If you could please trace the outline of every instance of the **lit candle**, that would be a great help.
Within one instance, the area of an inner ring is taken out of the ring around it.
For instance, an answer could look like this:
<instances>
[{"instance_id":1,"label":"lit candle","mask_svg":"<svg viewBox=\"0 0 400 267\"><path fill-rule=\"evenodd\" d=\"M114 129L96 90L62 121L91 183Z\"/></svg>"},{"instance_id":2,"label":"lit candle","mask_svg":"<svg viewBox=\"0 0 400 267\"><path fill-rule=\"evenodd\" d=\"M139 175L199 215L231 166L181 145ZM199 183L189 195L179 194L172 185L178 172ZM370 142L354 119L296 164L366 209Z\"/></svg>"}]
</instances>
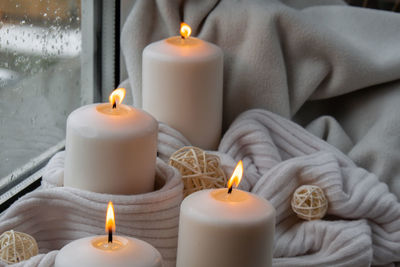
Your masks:
<instances>
[{"instance_id":1,"label":"lit candle","mask_svg":"<svg viewBox=\"0 0 400 267\"><path fill-rule=\"evenodd\" d=\"M213 267L241 267L245 266L258 267L265 267L272 266L272 258L275 221L275 210L271 204L264 199L250 193L232 188L238 185L243 173L243 167L240 161L228 183L228 189L203 190L190 195L182 202L180 214L177 262L177 267L198 267L202 266Z\"/></svg>"},{"instance_id":2,"label":"lit candle","mask_svg":"<svg viewBox=\"0 0 400 267\"><path fill-rule=\"evenodd\" d=\"M189 25L182 23L181 28L181 36L176 36L149 44L143 51L142 86L142 101L143 109L147 111L160 121L165 123L179 131L194 145L206 149L216 149L220 141L222 122L223 82L223 54L221 49L215 45L197 38L190 37L191 31Z\"/></svg>"},{"instance_id":3,"label":"lit candle","mask_svg":"<svg viewBox=\"0 0 400 267\"><path fill-rule=\"evenodd\" d=\"M124 236L112 236L115 229L114 211L110 201L107 211L106 228L108 235L102 236L93 236L76 240L63 247L57 255L55 262L55 267L111 267L129 267L133 266L138 267L162 267L162 259L160 253L151 245L141 240Z\"/></svg>"},{"instance_id":4,"label":"lit candle","mask_svg":"<svg viewBox=\"0 0 400 267\"><path fill-rule=\"evenodd\" d=\"M145 112L126 105L121 104L125 93L124 88L118 88L110 96L110 103L94 104L81 107L70 114L67 121L66 146L66 156L64 174L64 185L99 193L120 194L138 194L153 191L154 187L157 146L158 123L155 119Z\"/></svg>"}]
</instances>

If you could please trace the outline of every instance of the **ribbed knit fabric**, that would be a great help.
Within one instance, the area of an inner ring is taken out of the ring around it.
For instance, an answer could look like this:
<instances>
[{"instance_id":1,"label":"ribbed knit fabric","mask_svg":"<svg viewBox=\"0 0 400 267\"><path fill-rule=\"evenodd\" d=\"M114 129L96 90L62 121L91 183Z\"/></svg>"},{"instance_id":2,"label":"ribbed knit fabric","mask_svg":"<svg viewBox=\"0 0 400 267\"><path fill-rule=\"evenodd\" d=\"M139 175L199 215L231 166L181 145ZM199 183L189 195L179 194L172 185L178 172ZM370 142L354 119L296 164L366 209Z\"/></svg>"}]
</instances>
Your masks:
<instances>
[{"instance_id":1,"label":"ribbed knit fabric","mask_svg":"<svg viewBox=\"0 0 400 267\"><path fill-rule=\"evenodd\" d=\"M183 196L182 191L183 186L179 172L159 159L157 163L156 190L149 193L130 196L102 194L64 187L54 187L62 178L62 172L65 152L61 152L54 157L46 168L46 172L43 178L43 188L28 194L17 201L0 217L0 233L10 229L17 229L22 232L28 233L35 237L41 253L46 253L50 251L59 249L71 241L88 236L105 234L104 230L106 209L108 201L113 201L116 217L117 235L129 235L147 241L159 250L163 257L165 266L175 266L178 228L179 208ZM21 263L17 266L53 266L56 253L52 252L48 254L41 254L27 261Z\"/></svg>"},{"instance_id":2,"label":"ribbed knit fabric","mask_svg":"<svg viewBox=\"0 0 400 267\"><path fill-rule=\"evenodd\" d=\"M250 110L240 115L230 127L221 141L218 152L227 176L231 173L238 160L242 159L245 167L245 177L240 185L241 189L250 191L269 200L277 210L274 258L273 266L359 266L382 265L400 261L400 204L395 196L389 192L386 184L379 181L375 175L357 167L349 158L337 149L311 134L297 124L265 110ZM312 184L320 186L324 191L329 201L328 215L324 219L309 222L298 219L290 206L291 197L296 188L304 184ZM166 159L174 149L187 142L183 136L175 133L176 139L159 145L160 154Z\"/></svg>"},{"instance_id":3,"label":"ribbed knit fabric","mask_svg":"<svg viewBox=\"0 0 400 267\"><path fill-rule=\"evenodd\" d=\"M268 199L277 210L274 257L273 266L362 266L390 264L400 260L400 204L384 183L380 182L375 175L357 167L348 157L332 146L312 135L299 126L277 115L264 110L251 110L240 115L225 134L216 153L220 156L225 173L229 176L238 160L243 159L245 170L245 175L240 187ZM0 217L0 231L12 229L29 233L37 239L41 253L50 253L40 255L16 266L52 266L57 252L50 250L59 248L74 239L93 234L102 234L104 226L104 207L109 198L115 202L118 233L134 236L146 240L158 248L166 261L166 266L174 266L175 260L178 211L182 187L175 170L167 167L160 159L157 164L159 177L170 177L161 189L152 193L135 196L116 196L97 194L69 188L51 187L62 182L63 153L59 153L48 165L42 189L29 194L19 200ZM327 216L321 220L305 221L298 218L290 208L290 199L295 189L302 184L312 184L321 186L330 202ZM177 149L189 142L178 132L161 123L158 150L160 158L165 160Z\"/></svg>"}]
</instances>

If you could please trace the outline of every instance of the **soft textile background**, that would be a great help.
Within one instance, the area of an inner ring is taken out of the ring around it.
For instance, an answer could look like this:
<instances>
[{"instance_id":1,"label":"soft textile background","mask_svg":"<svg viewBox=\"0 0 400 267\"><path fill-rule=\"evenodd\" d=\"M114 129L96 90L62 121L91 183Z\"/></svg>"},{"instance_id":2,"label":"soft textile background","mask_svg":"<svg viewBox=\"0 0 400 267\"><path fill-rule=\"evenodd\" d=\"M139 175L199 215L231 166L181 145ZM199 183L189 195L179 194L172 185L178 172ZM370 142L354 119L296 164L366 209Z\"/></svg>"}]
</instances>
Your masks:
<instances>
[{"instance_id":1,"label":"soft textile background","mask_svg":"<svg viewBox=\"0 0 400 267\"><path fill-rule=\"evenodd\" d=\"M141 50L151 42L178 34L179 23L183 20L192 26L193 35L219 45L224 51L224 124L225 130L238 114L250 108L261 108L269 110L300 123L311 132L332 144L348 155L358 165L371 171L388 184L391 191L400 197L400 81L400 15L395 13L347 6L342 1L312 0L273 1L269 0L235 1L229 0L136 0L122 30L121 43L129 79L122 84L132 89L134 105L141 107Z\"/></svg>"},{"instance_id":2,"label":"soft textile background","mask_svg":"<svg viewBox=\"0 0 400 267\"><path fill-rule=\"evenodd\" d=\"M394 195L388 192L386 184L378 181L376 175L356 166L350 159L334 147L314 136L301 127L273 113L258 109L242 113L229 128L222 139L217 152L227 175L231 173L238 160L242 159L245 171L240 187L269 200L276 210L276 228L273 259L273 266L371 266L393 266L392 262L400 262L400 204ZM312 184L320 186L326 194L329 204L328 215L321 220L305 221L298 218L290 208L290 200L295 189L304 184ZM169 158L171 152L187 143L184 137L162 123L159 129L159 142L158 149L160 157L165 160Z\"/></svg>"},{"instance_id":3,"label":"soft textile background","mask_svg":"<svg viewBox=\"0 0 400 267\"><path fill-rule=\"evenodd\" d=\"M273 267L332 266L391 266L400 261L400 204L385 184L379 181L376 176L357 166L346 156L334 147L314 136L299 126L273 113L258 109L242 113L229 128L221 141L218 151L212 152L219 155L226 175L230 174L239 159L243 160L246 175L239 187L269 200L276 210L276 226ZM29 193L15 203L0 218L0 232L10 229L26 232L34 236L38 242L41 254L17 265L21 267L52 267L59 248L78 237L104 233L104 208L108 200L112 199L116 207L118 233L134 236L149 242L159 249L164 258L165 267L175 267L177 242L179 205L182 197L182 182L177 170L168 166L159 159L157 163L158 178L165 177L165 183L160 190L145 194L128 196L114 196L55 186L62 184L64 155L61 151L47 165L43 179L45 188ZM295 189L302 184L315 184L323 189L329 201L328 215L321 220L305 221L298 218L290 208L290 200ZM184 137L166 124L161 124L159 129L158 150L160 159L167 160L172 153L184 145L190 145Z\"/></svg>"}]
</instances>

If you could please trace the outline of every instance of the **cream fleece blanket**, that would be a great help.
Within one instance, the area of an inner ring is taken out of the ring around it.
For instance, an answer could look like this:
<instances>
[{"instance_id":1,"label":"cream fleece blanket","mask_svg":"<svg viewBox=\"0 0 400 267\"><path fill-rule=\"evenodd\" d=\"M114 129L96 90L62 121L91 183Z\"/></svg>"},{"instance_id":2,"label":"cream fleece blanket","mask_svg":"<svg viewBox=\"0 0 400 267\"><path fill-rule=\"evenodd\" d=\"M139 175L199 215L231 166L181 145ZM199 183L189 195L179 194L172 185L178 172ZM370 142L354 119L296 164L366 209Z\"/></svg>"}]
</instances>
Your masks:
<instances>
[{"instance_id":1,"label":"cream fleece blanket","mask_svg":"<svg viewBox=\"0 0 400 267\"><path fill-rule=\"evenodd\" d=\"M222 0L133 0L123 10L130 10L121 32L121 46L128 76L123 86L131 88L134 106L141 107L142 95L141 88L142 50L149 43L179 34L179 23L184 21L193 27L192 35L216 44L224 51L224 131L239 114L249 109L260 108L268 110L295 121L346 154L358 165L376 174L380 180L387 183L390 190L400 199L400 54L400 17L398 13L348 6L342 0L250 0L244 1Z\"/></svg>"},{"instance_id":2,"label":"cream fleece blanket","mask_svg":"<svg viewBox=\"0 0 400 267\"><path fill-rule=\"evenodd\" d=\"M357 166L345 155L334 147L314 136L299 126L275 114L262 110L251 110L240 115L227 131L220 144L219 151L213 152L220 156L225 171L228 176L239 159L243 160L245 168L245 176L240 187L268 199L276 209L277 213L274 257L273 266L362 266L390 264L400 260L400 204L385 183L380 182L375 175ZM92 193L73 189L53 186L62 182L63 152L54 157L47 167L43 188L21 198L0 217L0 232L13 229L29 233L37 239L42 254L19 266L52 266L58 249L70 241L90 234L101 234L104 230L104 208L108 200L112 199L115 203L118 233L129 235L144 239L159 249L165 261L165 266L175 266L178 223L178 209L182 194L182 184L176 170L167 166L159 159L158 164L158 177L165 177L166 184L159 190L148 194L133 196L115 196ZM305 221L298 219L290 207L290 199L295 189L302 184L312 184L320 186L325 192L329 202L328 214L323 220ZM189 143L180 133L161 123L159 137L159 156L165 160L177 149Z\"/></svg>"}]
</instances>

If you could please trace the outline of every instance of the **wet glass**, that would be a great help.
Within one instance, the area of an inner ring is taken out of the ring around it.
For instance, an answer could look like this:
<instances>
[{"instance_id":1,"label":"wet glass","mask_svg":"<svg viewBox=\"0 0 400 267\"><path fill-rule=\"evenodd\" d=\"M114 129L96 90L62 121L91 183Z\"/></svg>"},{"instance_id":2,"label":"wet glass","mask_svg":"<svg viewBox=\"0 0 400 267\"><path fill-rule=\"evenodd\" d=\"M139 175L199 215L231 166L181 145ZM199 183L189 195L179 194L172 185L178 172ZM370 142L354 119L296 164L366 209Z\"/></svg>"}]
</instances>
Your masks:
<instances>
[{"instance_id":1,"label":"wet glass","mask_svg":"<svg viewBox=\"0 0 400 267\"><path fill-rule=\"evenodd\" d=\"M80 0L0 0L0 178L7 175L56 144L65 138L65 126L67 115L73 110L80 105L81 63L80 59L81 51L81 23Z\"/></svg>"}]
</instances>

